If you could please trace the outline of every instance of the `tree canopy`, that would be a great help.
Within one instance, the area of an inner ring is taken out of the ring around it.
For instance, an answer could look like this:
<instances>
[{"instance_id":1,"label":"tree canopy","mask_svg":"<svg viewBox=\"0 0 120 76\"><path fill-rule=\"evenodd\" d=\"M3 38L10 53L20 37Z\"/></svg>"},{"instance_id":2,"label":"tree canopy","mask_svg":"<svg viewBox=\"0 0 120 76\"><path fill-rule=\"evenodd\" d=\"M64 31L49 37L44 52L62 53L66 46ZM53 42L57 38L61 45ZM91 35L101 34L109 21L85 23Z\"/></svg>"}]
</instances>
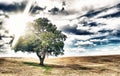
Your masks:
<instances>
[{"instance_id":1,"label":"tree canopy","mask_svg":"<svg viewBox=\"0 0 120 76\"><path fill-rule=\"evenodd\" d=\"M57 29L56 25L54 25L51 23L50 22L47 18L38 18L40 19L36 19L33 23L29 24L28 28L27 29L25 34L19 38L18 42L16 44L13 48L15 51L21 51L25 52L23 51L32 52L36 52L39 58L41 57L42 59L42 56L45 57L45 55L53 55L57 56L58 55L63 54L64 50L63 47L64 49L64 42L66 38L66 34L65 36L61 31L57 30Z\"/></svg>"}]
</instances>

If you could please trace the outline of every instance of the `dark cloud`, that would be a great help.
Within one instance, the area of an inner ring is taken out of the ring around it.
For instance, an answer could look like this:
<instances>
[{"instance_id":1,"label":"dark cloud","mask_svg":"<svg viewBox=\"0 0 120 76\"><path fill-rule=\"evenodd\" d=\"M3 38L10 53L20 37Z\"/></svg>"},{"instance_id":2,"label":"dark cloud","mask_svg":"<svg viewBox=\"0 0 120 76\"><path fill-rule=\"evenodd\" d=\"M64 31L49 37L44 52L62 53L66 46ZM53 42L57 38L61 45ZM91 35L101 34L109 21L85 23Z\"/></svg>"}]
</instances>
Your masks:
<instances>
[{"instance_id":1,"label":"dark cloud","mask_svg":"<svg viewBox=\"0 0 120 76\"><path fill-rule=\"evenodd\" d=\"M108 18L112 17L110 18L116 17L120 17L120 11L110 14L98 17L101 18ZM120 3L119 3L114 6L107 8L104 10L103 9L103 13L105 11L111 10L109 9L117 8L119 11L120 7Z\"/></svg>"},{"instance_id":2,"label":"dark cloud","mask_svg":"<svg viewBox=\"0 0 120 76\"><path fill-rule=\"evenodd\" d=\"M103 29L98 31L100 33L112 33L114 31L112 30Z\"/></svg>"},{"instance_id":3,"label":"dark cloud","mask_svg":"<svg viewBox=\"0 0 120 76\"><path fill-rule=\"evenodd\" d=\"M88 46L92 47L96 47L97 46L109 44L109 42L107 38L106 37L106 41L105 38L101 37L98 37L101 39L96 38L98 39L95 38L87 40L93 43L94 44ZM86 47L87 47L87 46L86 45Z\"/></svg>"},{"instance_id":4,"label":"dark cloud","mask_svg":"<svg viewBox=\"0 0 120 76\"><path fill-rule=\"evenodd\" d=\"M120 8L120 3L118 3L118 4L112 7L113 8Z\"/></svg>"},{"instance_id":5,"label":"dark cloud","mask_svg":"<svg viewBox=\"0 0 120 76\"><path fill-rule=\"evenodd\" d=\"M98 42L93 42L93 44L97 46L104 45L108 44L108 42L104 41L96 41ZM94 45L94 47L95 47L95 46Z\"/></svg>"},{"instance_id":6,"label":"dark cloud","mask_svg":"<svg viewBox=\"0 0 120 76\"><path fill-rule=\"evenodd\" d=\"M57 15L60 14L65 15L69 15L69 12L64 9L66 8L62 7L60 8L56 7L54 7L51 9L47 11L49 12L53 15Z\"/></svg>"},{"instance_id":7,"label":"dark cloud","mask_svg":"<svg viewBox=\"0 0 120 76\"><path fill-rule=\"evenodd\" d=\"M92 26L96 26L99 25L95 22L92 22L87 25L90 25L92 28Z\"/></svg>"},{"instance_id":8,"label":"dark cloud","mask_svg":"<svg viewBox=\"0 0 120 76\"><path fill-rule=\"evenodd\" d=\"M102 45L115 44L119 44L120 42L120 38L119 40L120 34L120 32L116 32L114 35L108 34L110 35L102 36L94 37L87 40L85 41L89 41L93 43L94 44L89 44L89 46L87 45L88 46L84 45L84 47L94 47ZM105 30L105 32L106 32L106 31ZM110 32L111 32L111 31L110 30Z\"/></svg>"},{"instance_id":9,"label":"dark cloud","mask_svg":"<svg viewBox=\"0 0 120 76\"><path fill-rule=\"evenodd\" d=\"M67 33L71 33L77 35L90 35L95 34L86 30L78 29L77 30L77 25L71 26L68 25L64 27L63 26L62 31L63 31Z\"/></svg>"},{"instance_id":10,"label":"dark cloud","mask_svg":"<svg viewBox=\"0 0 120 76\"><path fill-rule=\"evenodd\" d=\"M88 22L84 21L80 23L84 26L87 26L92 27L95 26L93 27L100 25L102 25L96 22Z\"/></svg>"},{"instance_id":11,"label":"dark cloud","mask_svg":"<svg viewBox=\"0 0 120 76\"><path fill-rule=\"evenodd\" d=\"M25 1L21 3L20 3L6 4L8 3L0 3L0 10L4 11L5 12L12 12L21 11L25 8L26 2Z\"/></svg>"},{"instance_id":12,"label":"dark cloud","mask_svg":"<svg viewBox=\"0 0 120 76\"><path fill-rule=\"evenodd\" d=\"M109 40L109 43L115 44L120 43L120 40L116 39L117 40Z\"/></svg>"},{"instance_id":13,"label":"dark cloud","mask_svg":"<svg viewBox=\"0 0 120 76\"><path fill-rule=\"evenodd\" d=\"M3 27L2 24L3 26L3 21L1 19L0 22L0 31Z\"/></svg>"},{"instance_id":14,"label":"dark cloud","mask_svg":"<svg viewBox=\"0 0 120 76\"><path fill-rule=\"evenodd\" d=\"M62 1L61 4L63 5L59 8L55 6L47 11L53 15L59 15L57 14L65 15L69 15L70 13L70 11L67 11L65 7L66 7L66 1Z\"/></svg>"},{"instance_id":15,"label":"dark cloud","mask_svg":"<svg viewBox=\"0 0 120 76\"><path fill-rule=\"evenodd\" d=\"M84 17L85 16L91 18L89 17L93 17L102 12L103 10L96 11L92 10L91 10L87 12L88 13L79 17Z\"/></svg>"},{"instance_id":16,"label":"dark cloud","mask_svg":"<svg viewBox=\"0 0 120 76\"><path fill-rule=\"evenodd\" d=\"M112 17L110 18L116 17L120 17L120 11L118 12L117 12L110 14L98 17L101 18L108 18Z\"/></svg>"},{"instance_id":17,"label":"dark cloud","mask_svg":"<svg viewBox=\"0 0 120 76\"><path fill-rule=\"evenodd\" d=\"M112 33L111 36L120 37L120 30L114 30L116 31Z\"/></svg>"},{"instance_id":18,"label":"dark cloud","mask_svg":"<svg viewBox=\"0 0 120 76\"><path fill-rule=\"evenodd\" d=\"M101 13L102 12L106 11L112 7L108 8L104 8L97 10L90 10L85 14L77 18L85 17L83 16L88 17L90 18L95 16Z\"/></svg>"},{"instance_id":19,"label":"dark cloud","mask_svg":"<svg viewBox=\"0 0 120 76\"><path fill-rule=\"evenodd\" d=\"M99 41L93 42L96 46L103 45L112 44L116 44L120 43L120 40L118 39L109 39L106 41L101 41L103 40Z\"/></svg>"},{"instance_id":20,"label":"dark cloud","mask_svg":"<svg viewBox=\"0 0 120 76\"><path fill-rule=\"evenodd\" d=\"M119 44L120 43L120 39L111 39L111 38L108 38L107 37L106 38L105 37L103 38L103 37L99 37L99 38L88 39L88 40L76 40L76 41L75 40L73 44L76 44L77 42L82 42L86 44L79 44L79 45L74 45L74 47L77 47L80 46L85 48L92 48L92 47L94 48L99 46L108 45L108 44ZM87 44L86 42L88 42ZM100 38L100 39L99 39Z\"/></svg>"},{"instance_id":21,"label":"dark cloud","mask_svg":"<svg viewBox=\"0 0 120 76\"><path fill-rule=\"evenodd\" d=\"M59 10L59 8L55 7L53 8L47 12L51 12L53 14L58 14Z\"/></svg>"},{"instance_id":22,"label":"dark cloud","mask_svg":"<svg viewBox=\"0 0 120 76\"><path fill-rule=\"evenodd\" d=\"M2 40L2 37L0 33L0 40Z\"/></svg>"},{"instance_id":23,"label":"dark cloud","mask_svg":"<svg viewBox=\"0 0 120 76\"><path fill-rule=\"evenodd\" d=\"M119 40L120 34L120 30L115 30L117 32L114 32L114 30L108 30L106 29L107 30L103 29L103 30L98 31L102 34L106 33L107 31L108 35L104 36L93 37L87 40L88 41L94 42L92 43L96 45L96 46L103 45L112 44L116 44L120 43L120 38Z\"/></svg>"},{"instance_id":24,"label":"dark cloud","mask_svg":"<svg viewBox=\"0 0 120 76\"><path fill-rule=\"evenodd\" d=\"M2 23L4 22L0 22L0 25L4 24Z\"/></svg>"},{"instance_id":25,"label":"dark cloud","mask_svg":"<svg viewBox=\"0 0 120 76\"><path fill-rule=\"evenodd\" d=\"M103 12L107 11L111 9L116 8L120 9L120 3L118 3L118 4L111 7L108 7L94 10L90 10L85 14L81 16L80 16L77 18L85 17L83 16L91 18ZM99 17L101 18L114 17L120 16L120 12L117 12L115 13L103 16Z\"/></svg>"},{"instance_id":26,"label":"dark cloud","mask_svg":"<svg viewBox=\"0 0 120 76\"><path fill-rule=\"evenodd\" d=\"M99 39L106 39L108 37L106 36L100 36L96 37L93 37L88 40Z\"/></svg>"},{"instance_id":27,"label":"dark cloud","mask_svg":"<svg viewBox=\"0 0 120 76\"><path fill-rule=\"evenodd\" d=\"M120 10L119 12L120 7L120 3L119 3L115 5L110 7L107 7L95 10L91 10L85 14L76 18L70 20L73 21L75 19L79 21L80 22L76 22L76 24L77 25L71 26L68 25L61 29L65 32L74 34L79 35L81 35L86 36L84 35L90 36L90 39L88 36L88 39L86 40L82 39L74 40L75 41L71 43L74 43L72 44L74 47L78 47L80 46L85 48L89 48L87 47L92 48L90 47L94 48L98 48L97 47L111 44L115 45L120 43L120 32L119 28L116 27L119 27L119 24L118 23L114 24L114 20L120 17ZM81 29L78 29L76 28L79 26L77 26L79 23L81 28L82 27ZM86 27L90 29L82 30L83 27L84 28L85 27L86 29ZM113 11L112 13L110 12L111 14L107 14L109 13L109 11ZM110 26L110 23L106 23L109 22L110 22L111 20L111 24ZM117 10L117 12L115 11L114 13L114 10ZM76 44L77 44L78 42L78 45L73 45ZM113 20L113 24L112 22L112 18ZM116 28L117 28L118 29L113 29ZM93 31L93 32L90 31L94 30ZM84 18L85 16L85 20ZM113 25L112 27L111 25Z\"/></svg>"},{"instance_id":28,"label":"dark cloud","mask_svg":"<svg viewBox=\"0 0 120 76\"><path fill-rule=\"evenodd\" d=\"M82 35L83 36L87 36L85 35L92 37L86 40L73 40L71 46L72 47L76 47L78 46L73 44L76 44L78 42L82 42L84 43L79 46L88 47L94 47L99 45L103 45L112 44L120 43L120 40L118 39L111 39L112 36L112 38L116 37L119 38L120 36L120 30L117 30L117 31L113 33L114 30L109 29L109 31L107 28L103 29L100 27L97 26L103 26L108 24L106 23L107 24L103 23L97 23L100 22L94 19L100 19L104 18L105 19L111 17L120 17L120 11L114 13L101 16L96 18L95 16L97 16L102 13L104 12L105 13L108 11L113 9L116 8L120 9L120 3L116 4L115 6L107 7L96 9L91 9L93 10L89 9L86 11L89 11L85 14L83 15L79 15L81 14L80 11L73 9L65 8L66 4L67 3L63 2L61 7L59 9L57 6L52 8L48 10L49 14L53 15L70 15L79 14L78 16L73 19L71 19L71 21L75 19L78 19L78 21L84 17L85 17L89 20L81 21L75 25L70 26L71 24L61 28L62 31L67 33L69 34L73 34L78 36ZM5 4L7 3L0 3L0 10L1 10L5 12L11 12L22 11L24 10L27 3L27 1L19 3ZM47 10L45 9L48 7L44 7L40 6L42 7L35 5L31 5L30 13L31 12L33 14L37 14L41 11ZM88 30L87 28L86 30L81 28L82 29L78 29L78 24L80 24L82 28L87 27L91 29ZM96 30L97 27L101 29L102 30L97 30L97 33ZM104 36L105 33L108 33L108 35ZM93 35L98 35L99 33L100 35L96 37L96 36ZM3 24L1 23L0 23L1 26ZM93 32L91 32L92 30L93 29ZM64 19L65 16L63 16ZM94 18L93 20L91 19ZM88 45L87 43L88 41ZM95 29L94 28L95 26ZM95 30L95 33L94 31Z\"/></svg>"},{"instance_id":29,"label":"dark cloud","mask_svg":"<svg viewBox=\"0 0 120 76\"><path fill-rule=\"evenodd\" d=\"M35 5L31 6L31 9L30 10L32 14L39 13L39 11L43 11L47 8L45 6L44 8L39 6L33 6Z\"/></svg>"},{"instance_id":30,"label":"dark cloud","mask_svg":"<svg viewBox=\"0 0 120 76\"><path fill-rule=\"evenodd\" d=\"M2 3L0 3L0 10L2 10L4 12L14 12L23 11L25 9L27 2L28 1L24 1L20 3L17 3L13 2L12 4ZM37 12L37 11L41 11L45 10L46 7L44 8L37 6L31 5L31 9L30 10L32 14L38 13Z\"/></svg>"}]
</instances>

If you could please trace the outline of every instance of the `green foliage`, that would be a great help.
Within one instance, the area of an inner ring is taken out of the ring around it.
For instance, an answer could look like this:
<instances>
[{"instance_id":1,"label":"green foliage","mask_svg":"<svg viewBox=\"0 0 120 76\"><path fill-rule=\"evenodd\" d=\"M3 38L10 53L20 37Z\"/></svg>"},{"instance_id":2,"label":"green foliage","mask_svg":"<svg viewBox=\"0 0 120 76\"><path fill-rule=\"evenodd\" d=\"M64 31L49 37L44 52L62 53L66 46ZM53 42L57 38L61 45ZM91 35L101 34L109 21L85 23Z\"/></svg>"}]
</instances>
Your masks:
<instances>
[{"instance_id":1,"label":"green foliage","mask_svg":"<svg viewBox=\"0 0 120 76\"><path fill-rule=\"evenodd\" d=\"M64 40L65 42L66 37L61 31L57 30L57 27L51 23L50 23L48 19L44 18L40 18L34 21L34 22L30 24L29 29L27 30L25 35L20 37L17 43L13 49L16 51L26 51L30 52L43 51L43 50L47 52L47 54L54 55L56 56L60 54L63 54L64 50L63 51L64 44Z\"/></svg>"},{"instance_id":2,"label":"green foliage","mask_svg":"<svg viewBox=\"0 0 120 76\"><path fill-rule=\"evenodd\" d=\"M38 49L40 48L36 48L40 46L38 45L42 42L40 40L35 38L34 36L30 35L26 35L21 37L20 37L15 47L12 48L16 51L21 51L25 52L23 51L33 52L37 50Z\"/></svg>"}]
</instances>

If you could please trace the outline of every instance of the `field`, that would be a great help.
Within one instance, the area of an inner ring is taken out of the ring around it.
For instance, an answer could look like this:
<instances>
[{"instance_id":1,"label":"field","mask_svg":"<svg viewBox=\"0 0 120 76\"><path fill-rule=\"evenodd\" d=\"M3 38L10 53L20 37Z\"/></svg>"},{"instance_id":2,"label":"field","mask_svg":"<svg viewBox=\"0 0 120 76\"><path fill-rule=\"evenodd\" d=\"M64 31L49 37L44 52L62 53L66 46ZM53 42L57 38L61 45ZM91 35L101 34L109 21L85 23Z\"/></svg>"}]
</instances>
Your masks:
<instances>
[{"instance_id":1,"label":"field","mask_svg":"<svg viewBox=\"0 0 120 76\"><path fill-rule=\"evenodd\" d=\"M120 76L120 55L116 55L112 56L113 55L109 56L96 56L80 57L71 57L55 58L47 58L45 61L45 66L39 66L39 61L37 59L29 58L0 58L0 76Z\"/></svg>"}]
</instances>

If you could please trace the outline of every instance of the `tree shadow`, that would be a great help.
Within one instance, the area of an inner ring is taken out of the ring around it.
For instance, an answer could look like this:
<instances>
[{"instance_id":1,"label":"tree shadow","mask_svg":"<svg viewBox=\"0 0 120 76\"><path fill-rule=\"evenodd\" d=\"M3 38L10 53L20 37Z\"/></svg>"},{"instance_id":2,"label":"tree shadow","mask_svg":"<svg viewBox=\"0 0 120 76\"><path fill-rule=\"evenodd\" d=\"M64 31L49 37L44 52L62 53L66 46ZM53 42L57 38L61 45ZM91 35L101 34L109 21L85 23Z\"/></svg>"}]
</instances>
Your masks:
<instances>
[{"instance_id":1,"label":"tree shadow","mask_svg":"<svg viewBox=\"0 0 120 76\"><path fill-rule=\"evenodd\" d=\"M33 62L22 62L25 64L31 66L39 67L45 70L46 72L52 69L53 67L54 69L54 67L46 65L42 66L40 64Z\"/></svg>"},{"instance_id":2,"label":"tree shadow","mask_svg":"<svg viewBox=\"0 0 120 76\"><path fill-rule=\"evenodd\" d=\"M7 60L3 58L0 58L0 64L5 64L3 63L7 61Z\"/></svg>"},{"instance_id":3,"label":"tree shadow","mask_svg":"<svg viewBox=\"0 0 120 76\"><path fill-rule=\"evenodd\" d=\"M59 69L60 68L65 68L63 69L67 68L75 70L92 70L92 68L86 67L81 65L75 64L62 65L54 64L45 64L44 66L40 66L38 63L32 62L22 62L25 64L30 66L41 67L45 69L50 69L55 68Z\"/></svg>"},{"instance_id":4,"label":"tree shadow","mask_svg":"<svg viewBox=\"0 0 120 76\"><path fill-rule=\"evenodd\" d=\"M40 67L41 66L37 63L31 62L22 62L27 65L32 66Z\"/></svg>"}]
</instances>

